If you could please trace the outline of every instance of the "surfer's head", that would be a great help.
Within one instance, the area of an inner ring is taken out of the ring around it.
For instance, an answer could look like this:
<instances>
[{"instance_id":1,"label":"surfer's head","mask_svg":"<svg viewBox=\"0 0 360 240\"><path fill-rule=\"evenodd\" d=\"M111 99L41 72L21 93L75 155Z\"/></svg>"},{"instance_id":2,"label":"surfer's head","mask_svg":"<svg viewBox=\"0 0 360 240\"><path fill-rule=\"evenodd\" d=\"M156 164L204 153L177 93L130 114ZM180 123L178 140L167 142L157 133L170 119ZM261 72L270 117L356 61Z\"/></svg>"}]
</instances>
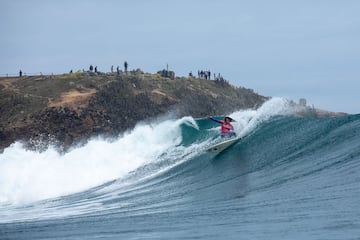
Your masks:
<instances>
[{"instance_id":1,"label":"surfer's head","mask_svg":"<svg viewBox=\"0 0 360 240\"><path fill-rule=\"evenodd\" d=\"M226 116L224 119L224 121L230 123L232 120L232 118Z\"/></svg>"}]
</instances>

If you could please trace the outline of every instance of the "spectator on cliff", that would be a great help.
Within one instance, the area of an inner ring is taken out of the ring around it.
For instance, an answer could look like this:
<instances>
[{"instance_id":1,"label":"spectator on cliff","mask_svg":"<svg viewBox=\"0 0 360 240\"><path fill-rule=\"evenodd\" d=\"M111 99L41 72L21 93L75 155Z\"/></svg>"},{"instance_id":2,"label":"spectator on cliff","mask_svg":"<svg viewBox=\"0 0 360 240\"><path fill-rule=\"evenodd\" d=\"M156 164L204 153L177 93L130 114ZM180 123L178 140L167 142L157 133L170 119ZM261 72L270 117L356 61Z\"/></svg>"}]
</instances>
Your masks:
<instances>
[{"instance_id":1,"label":"spectator on cliff","mask_svg":"<svg viewBox=\"0 0 360 240\"><path fill-rule=\"evenodd\" d=\"M117 75L121 74L120 73L120 70L118 65L116 71L117 69Z\"/></svg>"},{"instance_id":2,"label":"spectator on cliff","mask_svg":"<svg viewBox=\"0 0 360 240\"><path fill-rule=\"evenodd\" d=\"M95 73L97 73L97 66L95 66L95 70L94 68Z\"/></svg>"},{"instance_id":3,"label":"spectator on cliff","mask_svg":"<svg viewBox=\"0 0 360 240\"><path fill-rule=\"evenodd\" d=\"M20 68L19 75L21 78L22 76L22 70Z\"/></svg>"},{"instance_id":4,"label":"spectator on cliff","mask_svg":"<svg viewBox=\"0 0 360 240\"><path fill-rule=\"evenodd\" d=\"M113 64L111 67L111 73L113 73Z\"/></svg>"},{"instance_id":5,"label":"spectator on cliff","mask_svg":"<svg viewBox=\"0 0 360 240\"><path fill-rule=\"evenodd\" d=\"M93 69L93 67L94 66L90 65L89 69L92 73Z\"/></svg>"},{"instance_id":6,"label":"spectator on cliff","mask_svg":"<svg viewBox=\"0 0 360 240\"><path fill-rule=\"evenodd\" d=\"M128 64L126 60L124 63L124 68L125 72L127 72L128 66Z\"/></svg>"}]
</instances>

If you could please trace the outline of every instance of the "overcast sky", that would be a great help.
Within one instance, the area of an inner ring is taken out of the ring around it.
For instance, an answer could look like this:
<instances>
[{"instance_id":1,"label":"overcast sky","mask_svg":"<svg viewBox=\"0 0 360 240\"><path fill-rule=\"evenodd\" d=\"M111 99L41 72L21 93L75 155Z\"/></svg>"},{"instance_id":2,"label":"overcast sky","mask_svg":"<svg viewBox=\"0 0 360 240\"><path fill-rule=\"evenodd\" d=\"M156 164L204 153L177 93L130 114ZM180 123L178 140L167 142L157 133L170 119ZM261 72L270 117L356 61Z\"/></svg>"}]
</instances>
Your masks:
<instances>
[{"instance_id":1,"label":"overcast sky","mask_svg":"<svg viewBox=\"0 0 360 240\"><path fill-rule=\"evenodd\" d=\"M306 98L308 103L323 109L353 113L360 113L360 23L360 0L354 0L202 0L117 0L65 0L57 1L35 0L0 0L0 74L17 74L21 68L24 73L62 73L90 68L90 64L97 66L99 71L109 72L111 65L123 67L125 59L129 64L130 69L139 68L146 72L154 73L169 66L179 76L187 76L190 71L209 70L213 73L219 73L232 84L249 88L262 95L269 96L287 97L296 101L300 98Z\"/></svg>"}]
</instances>

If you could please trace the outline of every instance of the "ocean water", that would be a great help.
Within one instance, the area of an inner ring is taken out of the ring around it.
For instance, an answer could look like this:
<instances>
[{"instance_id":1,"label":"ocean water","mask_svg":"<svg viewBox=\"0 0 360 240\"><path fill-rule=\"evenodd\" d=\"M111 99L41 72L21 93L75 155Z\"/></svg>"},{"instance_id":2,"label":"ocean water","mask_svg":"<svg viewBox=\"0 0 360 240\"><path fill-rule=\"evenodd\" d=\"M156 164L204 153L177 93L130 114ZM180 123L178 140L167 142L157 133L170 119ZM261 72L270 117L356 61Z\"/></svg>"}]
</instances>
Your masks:
<instances>
[{"instance_id":1,"label":"ocean water","mask_svg":"<svg viewBox=\"0 0 360 240\"><path fill-rule=\"evenodd\" d=\"M206 149L219 140L219 126L210 120L187 117L179 119L159 119L151 123L140 123L132 130L111 141L99 138L93 139L83 146L75 147L65 154L60 154L52 148L42 152L27 151L17 142L0 154L0 239L360 239L360 115L332 118L301 118L293 117L294 110L285 99L274 98L258 109L235 112L230 115L236 120L234 124L236 131L243 139L219 155L208 153Z\"/></svg>"}]
</instances>

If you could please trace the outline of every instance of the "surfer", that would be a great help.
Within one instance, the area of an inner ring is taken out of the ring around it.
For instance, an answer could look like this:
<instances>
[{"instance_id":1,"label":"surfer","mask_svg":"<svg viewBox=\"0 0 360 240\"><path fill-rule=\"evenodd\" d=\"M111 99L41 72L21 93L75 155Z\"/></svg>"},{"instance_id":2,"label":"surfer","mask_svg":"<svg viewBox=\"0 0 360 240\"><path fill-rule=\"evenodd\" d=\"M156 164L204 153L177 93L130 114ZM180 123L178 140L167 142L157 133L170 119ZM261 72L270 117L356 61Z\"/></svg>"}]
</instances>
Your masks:
<instances>
[{"instance_id":1,"label":"surfer","mask_svg":"<svg viewBox=\"0 0 360 240\"><path fill-rule=\"evenodd\" d=\"M220 121L215 119L211 116L208 116L208 118L216 122L221 124L221 136L222 138L227 137L235 137L236 135L235 131L234 133L234 128L231 122L234 121L233 119L227 116L222 120Z\"/></svg>"}]
</instances>

